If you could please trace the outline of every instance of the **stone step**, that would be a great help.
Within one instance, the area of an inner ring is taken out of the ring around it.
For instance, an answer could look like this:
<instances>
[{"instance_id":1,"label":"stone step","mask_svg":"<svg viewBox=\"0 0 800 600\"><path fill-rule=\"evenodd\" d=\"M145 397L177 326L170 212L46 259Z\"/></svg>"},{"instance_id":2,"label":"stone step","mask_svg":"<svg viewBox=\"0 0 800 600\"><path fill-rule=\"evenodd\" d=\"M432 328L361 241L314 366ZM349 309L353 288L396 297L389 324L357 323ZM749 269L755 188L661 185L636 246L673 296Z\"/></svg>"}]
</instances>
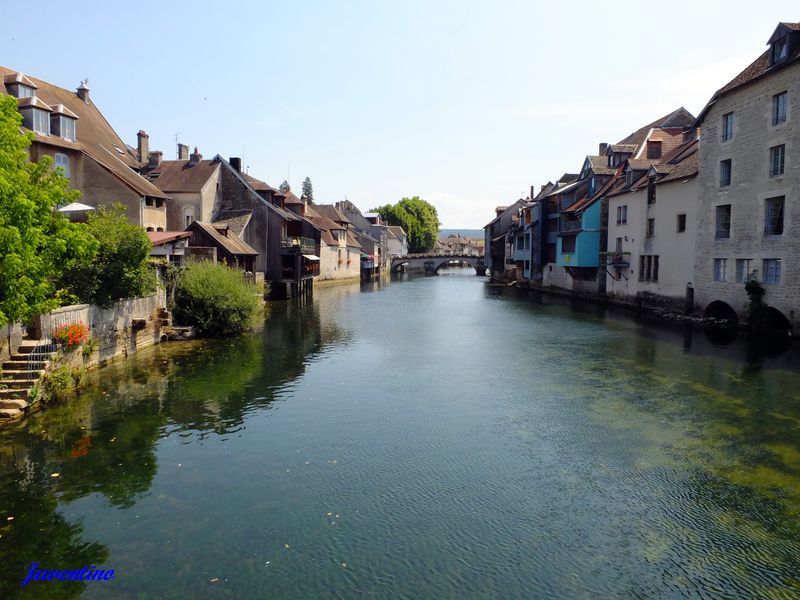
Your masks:
<instances>
[{"instance_id":1,"label":"stone step","mask_svg":"<svg viewBox=\"0 0 800 600\"><path fill-rule=\"evenodd\" d=\"M43 357L34 359L32 358L19 358L15 357L10 360L2 363L2 372L9 371L20 371L27 370L34 363L40 370L44 369L48 366L50 361Z\"/></svg>"},{"instance_id":2,"label":"stone step","mask_svg":"<svg viewBox=\"0 0 800 600\"><path fill-rule=\"evenodd\" d=\"M22 354L26 355L31 353L38 348L42 349L42 347L49 344L49 340L23 340L17 350L17 354Z\"/></svg>"},{"instance_id":3,"label":"stone step","mask_svg":"<svg viewBox=\"0 0 800 600\"><path fill-rule=\"evenodd\" d=\"M14 408L2 408L0 411L0 418L5 419L13 419L18 418L24 415L24 411Z\"/></svg>"},{"instance_id":4,"label":"stone step","mask_svg":"<svg viewBox=\"0 0 800 600\"><path fill-rule=\"evenodd\" d=\"M0 409L13 409L26 410L29 405L27 400L19 398L5 399L0 398Z\"/></svg>"},{"instance_id":5,"label":"stone step","mask_svg":"<svg viewBox=\"0 0 800 600\"><path fill-rule=\"evenodd\" d=\"M34 379L0 379L0 386L3 386L7 389L22 389L29 388L38 381L38 378Z\"/></svg>"},{"instance_id":6,"label":"stone step","mask_svg":"<svg viewBox=\"0 0 800 600\"><path fill-rule=\"evenodd\" d=\"M44 374L44 370L29 370L26 369L22 370L3 370L2 376L4 383L7 383L9 379L12 380L39 381L37 380Z\"/></svg>"},{"instance_id":7,"label":"stone step","mask_svg":"<svg viewBox=\"0 0 800 600\"><path fill-rule=\"evenodd\" d=\"M27 387L22 387L14 388L9 387L5 388L0 388L0 400L9 399L27 399L29 396L31 390Z\"/></svg>"}]
</instances>

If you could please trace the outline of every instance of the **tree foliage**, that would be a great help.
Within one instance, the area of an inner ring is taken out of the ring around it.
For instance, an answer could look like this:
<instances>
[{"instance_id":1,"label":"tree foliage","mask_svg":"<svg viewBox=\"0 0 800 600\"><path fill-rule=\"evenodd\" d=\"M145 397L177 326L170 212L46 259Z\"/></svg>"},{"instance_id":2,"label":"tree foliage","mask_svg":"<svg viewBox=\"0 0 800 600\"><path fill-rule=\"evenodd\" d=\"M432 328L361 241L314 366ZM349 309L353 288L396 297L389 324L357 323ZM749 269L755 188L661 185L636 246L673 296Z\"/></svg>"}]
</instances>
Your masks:
<instances>
[{"instance_id":1,"label":"tree foliage","mask_svg":"<svg viewBox=\"0 0 800 600\"><path fill-rule=\"evenodd\" d=\"M280 184L279 189L281 192L285 192L290 191L291 187L287 180L285 180Z\"/></svg>"},{"instance_id":2,"label":"tree foliage","mask_svg":"<svg viewBox=\"0 0 800 600\"><path fill-rule=\"evenodd\" d=\"M223 336L241 333L252 325L259 312L260 302L260 291L257 285L246 282L243 271L205 261L189 261L179 274L176 288L175 315L180 322L196 326L200 334L210 336Z\"/></svg>"},{"instance_id":3,"label":"tree foliage","mask_svg":"<svg viewBox=\"0 0 800 600\"><path fill-rule=\"evenodd\" d=\"M402 226L408 237L408 244L409 252L414 253L425 252L433 250L437 238L440 225L436 208L432 205L417 196L410 198L404 198L394 205L386 205L376 208L371 211L379 213L383 221L390 225Z\"/></svg>"},{"instance_id":4,"label":"tree foliage","mask_svg":"<svg viewBox=\"0 0 800 600\"><path fill-rule=\"evenodd\" d=\"M302 196L307 200L309 204L314 204L313 189L311 180L309 177L306 177L302 184Z\"/></svg>"},{"instance_id":5,"label":"tree foliage","mask_svg":"<svg viewBox=\"0 0 800 600\"><path fill-rule=\"evenodd\" d=\"M10 321L28 321L31 317L57 307L59 303L55 296L56 282L63 270L77 263L90 260L96 250L97 244L80 225L72 223L55 209L59 204L73 202L80 193L69 188L69 181L53 169L51 157L44 157L37 163L28 161L27 149L33 139L30 133L19 133L22 120L14 97L0 95L0 325Z\"/></svg>"},{"instance_id":6,"label":"tree foliage","mask_svg":"<svg viewBox=\"0 0 800 600\"><path fill-rule=\"evenodd\" d=\"M106 307L118 299L144 296L156 290L155 272L148 262L152 245L148 236L142 228L128 222L123 205L116 204L111 208L101 207L89 214L86 230L98 242L98 251L93 259L73 266L64 273L63 286L83 302Z\"/></svg>"}]
</instances>

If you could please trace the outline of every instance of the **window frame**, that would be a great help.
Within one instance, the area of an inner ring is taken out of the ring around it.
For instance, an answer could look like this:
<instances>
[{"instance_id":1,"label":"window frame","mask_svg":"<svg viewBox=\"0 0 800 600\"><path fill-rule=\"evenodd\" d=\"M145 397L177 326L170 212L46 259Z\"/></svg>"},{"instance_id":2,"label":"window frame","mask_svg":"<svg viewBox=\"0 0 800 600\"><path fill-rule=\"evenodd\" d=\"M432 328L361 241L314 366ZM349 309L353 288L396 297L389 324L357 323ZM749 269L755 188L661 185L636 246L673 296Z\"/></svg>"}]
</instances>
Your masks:
<instances>
[{"instance_id":1,"label":"window frame","mask_svg":"<svg viewBox=\"0 0 800 600\"><path fill-rule=\"evenodd\" d=\"M686 217L687 217L686 213L680 213L676 215L677 219L677 233L682 233L686 231Z\"/></svg>"},{"instance_id":2,"label":"window frame","mask_svg":"<svg viewBox=\"0 0 800 600\"><path fill-rule=\"evenodd\" d=\"M769 148L769 177L779 177L785 175L785 144L780 144Z\"/></svg>"},{"instance_id":3,"label":"window frame","mask_svg":"<svg viewBox=\"0 0 800 600\"><path fill-rule=\"evenodd\" d=\"M724 205L717 205L715 208L715 239L719 240L724 239L730 239L731 235L732 209L732 204L726 204ZM723 209L727 209L727 228L720 228L724 221L720 222L720 216L726 211ZM726 235L721 235L722 232Z\"/></svg>"},{"instance_id":4,"label":"window frame","mask_svg":"<svg viewBox=\"0 0 800 600\"><path fill-rule=\"evenodd\" d=\"M764 229L763 234L766 236L779 236L783 235L785 226L785 196L777 196L764 199ZM771 209L771 204L777 205Z\"/></svg>"},{"instance_id":5,"label":"window frame","mask_svg":"<svg viewBox=\"0 0 800 600\"><path fill-rule=\"evenodd\" d=\"M655 218L648 218L646 222L646 238L650 238L654 237L655 233Z\"/></svg>"},{"instance_id":6,"label":"window frame","mask_svg":"<svg viewBox=\"0 0 800 600\"><path fill-rule=\"evenodd\" d=\"M68 155L60 152L54 154L54 166L56 169L61 168L62 170L62 175L67 179L71 179L71 170L70 159Z\"/></svg>"},{"instance_id":7,"label":"window frame","mask_svg":"<svg viewBox=\"0 0 800 600\"><path fill-rule=\"evenodd\" d=\"M735 279L736 283L746 283L750 278L752 271L751 264L753 259L736 259L735 264Z\"/></svg>"},{"instance_id":8,"label":"window frame","mask_svg":"<svg viewBox=\"0 0 800 600\"><path fill-rule=\"evenodd\" d=\"M773 96L772 125L776 127L787 120L787 91L784 91L774 95Z\"/></svg>"},{"instance_id":9,"label":"window frame","mask_svg":"<svg viewBox=\"0 0 800 600\"><path fill-rule=\"evenodd\" d=\"M732 158L720 160L719 187L729 187L732 182Z\"/></svg>"},{"instance_id":10,"label":"window frame","mask_svg":"<svg viewBox=\"0 0 800 600\"><path fill-rule=\"evenodd\" d=\"M724 142L730 141L733 137L734 112L732 111L722 115L722 130L721 141Z\"/></svg>"},{"instance_id":11,"label":"window frame","mask_svg":"<svg viewBox=\"0 0 800 600\"><path fill-rule=\"evenodd\" d=\"M713 259L713 281L718 282L727 282L727 258L718 257Z\"/></svg>"},{"instance_id":12,"label":"window frame","mask_svg":"<svg viewBox=\"0 0 800 600\"><path fill-rule=\"evenodd\" d=\"M780 285L781 283L782 260L779 258L766 258L762 260L762 265L763 271L762 283L766 285Z\"/></svg>"}]
</instances>

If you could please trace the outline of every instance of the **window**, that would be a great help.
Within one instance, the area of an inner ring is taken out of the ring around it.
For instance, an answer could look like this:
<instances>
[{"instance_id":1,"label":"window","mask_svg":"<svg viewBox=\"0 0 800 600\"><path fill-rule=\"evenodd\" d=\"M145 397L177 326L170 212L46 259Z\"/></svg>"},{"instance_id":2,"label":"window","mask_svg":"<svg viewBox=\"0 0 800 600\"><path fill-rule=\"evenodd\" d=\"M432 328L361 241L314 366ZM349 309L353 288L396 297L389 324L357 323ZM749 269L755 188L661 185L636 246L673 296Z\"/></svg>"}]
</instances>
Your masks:
<instances>
[{"instance_id":1,"label":"window","mask_svg":"<svg viewBox=\"0 0 800 600\"><path fill-rule=\"evenodd\" d=\"M34 94L34 89L28 86L21 84L17 86L17 97L20 98L34 97L35 93Z\"/></svg>"},{"instance_id":2,"label":"window","mask_svg":"<svg viewBox=\"0 0 800 600\"><path fill-rule=\"evenodd\" d=\"M784 174L785 158L785 146L784 144L770 148L770 176L780 176Z\"/></svg>"},{"instance_id":3,"label":"window","mask_svg":"<svg viewBox=\"0 0 800 600\"><path fill-rule=\"evenodd\" d=\"M751 267L750 268L751 260L749 259L736 259L736 283L746 283L750 279Z\"/></svg>"},{"instance_id":4,"label":"window","mask_svg":"<svg viewBox=\"0 0 800 600\"><path fill-rule=\"evenodd\" d=\"M32 109L33 123L33 131L46 135L50 135L50 121L49 114L45 111L38 109Z\"/></svg>"},{"instance_id":5,"label":"window","mask_svg":"<svg viewBox=\"0 0 800 600\"><path fill-rule=\"evenodd\" d=\"M626 186L629 186L628 187L632 185L634 180L634 174L633 170L629 170L626 174Z\"/></svg>"},{"instance_id":6,"label":"window","mask_svg":"<svg viewBox=\"0 0 800 600\"><path fill-rule=\"evenodd\" d=\"M524 237L519 235L516 239L516 250L523 250L524 248Z\"/></svg>"},{"instance_id":7,"label":"window","mask_svg":"<svg viewBox=\"0 0 800 600\"><path fill-rule=\"evenodd\" d=\"M145 200L145 205L149 207L153 207L154 205L154 199L151 197L146 197Z\"/></svg>"},{"instance_id":8,"label":"window","mask_svg":"<svg viewBox=\"0 0 800 600\"><path fill-rule=\"evenodd\" d=\"M659 261L659 255L641 255L639 258L639 281L649 281L656 282L658 281Z\"/></svg>"},{"instance_id":9,"label":"window","mask_svg":"<svg viewBox=\"0 0 800 600\"><path fill-rule=\"evenodd\" d=\"M722 282L727 281L727 259L723 258L715 258L713 262L713 269L714 267L713 277L714 281L718 281Z\"/></svg>"},{"instance_id":10,"label":"window","mask_svg":"<svg viewBox=\"0 0 800 600\"><path fill-rule=\"evenodd\" d=\"M786 91L773 96L773 115L772 124L777 125L782 122L786 121L787 95Z\"/></svg>"},{"instance_id":11,"label":"window","mask_svg":"<svg viewBox=\"0 0 800 600\"><path fill-rule=\"evenodd\" d=\"M627 224L627 205L621 205L617 207L617 216L616 225Z\"/></svg>"},{"instance_id":12,"label":"window","mask_svg":"<svg viewBox=\"0 0 800 600\"><path fill-rule=\"evenodd\" d=\"M593 194L596 189L596 177L592 176L590 180L589 193L590 195Z\"/></svg>"},{"instance_id":13,"label":"window","mask_svg":"<svg viewBox=\"0 0 800 600\"><path fill-rule=\"evenodd\" d=\"M195 219L194 211L193 207L185 207L183 210L185 228L188 228Z\"/></svg>"},{"instance_id":14,"label":"window","mask_svg":"<svg viewBox=\"0 0 800 600\"><path fill-rule=\"evenodd\" d=\"M615 246L615 250L618 254L622 252L622 248L623 238L621 237L617 237L616 240Z\"/></svg>"},{"instance_id":15,"label":"window","mask_svg":"<svg viewBox=\"0 0 800 600\"><path fill-rule=\"evenodd\" d=\"M787 57L788 53L788 46L786 38L782 38L775 42L772 46L772 52L771 56L773 64L779 62L783 60Z\"/></svg>"},{"instance_id":16,"label":"window","mask_svg":"<svg viewBox=\"0 0 800 600\"><path fill-rule=\"evenodd\" d=\"M763 259L763 283L768 284L780 284L781 280L781 259Z\"/></svg>"},{"instance_id":17,"label":"window","mask_svg":"<svg viewBox=\"0 0 800 600\"><path fill-rule=\"evenodd\" d=\"M783 235L784 210L784 205L785 197L782 196L765 199L765 206L764 235Z\"/></svg>"},{"instance_id":18,"label":"window","mask_svg":"<svg viewBox=\"0 0 800 600\"><path fill-rule=\"evenodd\" d=\"M731 205L721 205L716 207L716 239L721 239L730 238L731 224Z\"/></svg>"},{"instance_id":19,"label":"window","mask_svg":"<svg viewBox=\"0 0 800 600\"><path fill-rule=\"evenodd\" d=\"M651 175L648 179L648 183L647 194L648 192L647 201L648 205L655 204L656 200L656 194L655 177Z\"/></svg>"},{"instance_id":20,"label":"window","mask_svg":"<svg viewBox=\"0 0 800 600\"><path fill-rule=\"evenodd\" d=\"M720 162L720 187L728 186L731 184L732 174L732 159L728 159Z\"/></svg>"},{"instance_id":21,"label":"window","mask_svg":"<svg viewBox=\"0 0 800 600\"><path fill-rule=\"evenodd\" d=\"M648 220L647 218L646 233L646 237L652 237L654 236L655 226L655 219L653 218L649 218Z\"/></svg>"},{"instance_id":22,"label":"window","mask_svg":"<svg viewBox=\"0 0 800 600\"><path fill-rule=\"evenodd\" d=\"M61 169L64 177L68 179L71 177L70 172L70 166L69 157L62 153L56 153L54 159L56 169Z\"/></svg>"},{"instance_id":23,"label":"window","mask_svg":"<svg viewBox=\"0 0 800 600\"><path fill-rule=\"evenodd\" d=\"M574 253L576 246L576 240L577 236L573 235L565 236L561 238L562 243L561 252L564 253Z\"/></svg>"},{"instance_id":24,"label":"window","mask_svg":"<svg viewBox=\"0 0 800 600\"><path fill-rule=\"evenodd\" d=\"M685 232L686 228L686 214L678 214L677 217L677 232Z\"/></svg>"},{"instance_id":25,"label":"window","mask_svg":"<svg viewBox=\"0 0 800 600\"><path fill-rule=\"evenodd\" d=\"M733 112L729 112L731 113L724 114L722 118L722 141L724 142L732 139L733 135Z\"/></svg>"},{"instance_id":26,"label":"window","mask_svg":"<svg viewBox=\"0 0 800 600\"><path fill-rule=\"evenodd\" d=\"M61 137L65 139L71 141L76 141L76 120L68 117L60 116Z\"/></svg>"},{"instance_id":27,"label":"window","mask_svg":"<svg viewBox=\"0 0 800 600\"><path fill-rule=\"evenodd\" d=\"M662 154L662 141L647 141L647 159L657 159L661 158Z\"/></svg>"}]
</instances>

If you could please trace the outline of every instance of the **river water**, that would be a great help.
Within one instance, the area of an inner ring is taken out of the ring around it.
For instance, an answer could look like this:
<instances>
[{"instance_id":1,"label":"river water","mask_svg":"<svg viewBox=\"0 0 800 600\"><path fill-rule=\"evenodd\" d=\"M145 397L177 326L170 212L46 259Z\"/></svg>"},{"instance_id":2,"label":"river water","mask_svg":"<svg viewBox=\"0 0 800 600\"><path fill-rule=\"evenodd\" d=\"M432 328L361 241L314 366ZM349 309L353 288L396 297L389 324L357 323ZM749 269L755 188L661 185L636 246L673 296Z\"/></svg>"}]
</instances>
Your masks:
<instances>
[{"instance_id":1,"label":"river water","mask_svg":"<svg viewBox=\"0 0 800 600\"><path fill-rule=\"evenodd\" d=\"M275 306L262 332L233 340L169 344L94 373L88 391L75 401L40 412L23 423L0 430L0 597L195 598L788 598L800 597L800 384L795 353L755 358L740 342L718 349L703 336L643 327L633 321L497 295L479 278L458 272L361 288L358 284L318 289L312 303ZM22 588L26 565L34 562L47 569L96 565L116 571L112 582L33 582Z\"/></svg>"}]
</instances>

